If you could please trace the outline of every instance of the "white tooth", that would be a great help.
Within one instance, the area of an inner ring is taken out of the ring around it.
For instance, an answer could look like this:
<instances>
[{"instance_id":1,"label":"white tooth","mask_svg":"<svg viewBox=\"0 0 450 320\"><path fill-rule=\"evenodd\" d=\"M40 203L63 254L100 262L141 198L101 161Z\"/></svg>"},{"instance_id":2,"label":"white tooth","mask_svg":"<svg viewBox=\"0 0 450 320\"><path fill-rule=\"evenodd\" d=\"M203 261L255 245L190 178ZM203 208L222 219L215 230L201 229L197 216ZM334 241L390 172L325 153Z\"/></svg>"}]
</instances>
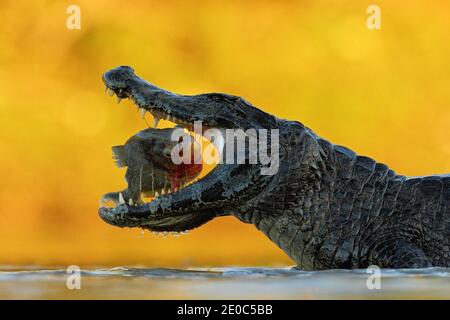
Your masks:
<instances>
[{"instance_id":1,"label":"white tooth","mask_svg":"<svg viewBox=\"0 0 450 320\"><path fill-rule=\"evenodd\" d=\"M119 193L119 203L121 204L125 204L125 201L123 196L122 193Z\"/></svg>"},{"instance_id":2,"label":"white tooth","mask_svg":"<svg viewBox=\"0 0 450 320\"><path fill-rule=\"evenodd\" d=\"M168 115L167 118L168 121L172 121L172 119L170 115Z\"/></svg>"},{"instance_id":3,"label":"white tooth","mask_svg":"<svg viewBox=\"0 0 450 320\"><path fill-rule=\"evenodd\" d=\"M159 195L159 193L157 192L155 192L155 197L158 197Z\"/></svg>"},{"instance_id":4,"label":"white tooth","mask_svg":"<svg viewBox=\"0 0 450 320\"><path fill-rule=\"evenodd\" d=\"M107 93L108 92L108 88L105 84L105 93Z\"/></svg>"},{"instance_id":5,"label":"white tooth","mask_svg":"<svg viewBox=\"0 0 450 320\"><path fill-rule=\"evenodd\" d=\"M169 188L168 190L168 194L170 194L171 193L171 189Z\"/></svg>"},{"instance_id":6,"label":"white tooth","mask_svg":"<svg viewBox=\"0 0 450 320\"><path fill-rule=\"evenodd\" d=\"M139 111L141 118L144 118L146 113L146 110L144 108L140 108Z\"/></svg>"},{"instance_id":7,"label":"white tooth","mask_svg":"<svg viewBox=\"0 0 450 320\"><path fill-rule=\"evenodd\" d=\"M130 198L129 203L130 206L133 206L134 204L133 200Z\"/></svg>"},{"instance_id":8,"label":"white tooth","mask_svg":"<svg viewBox=\"0 0 450 320\"><path fill-rule=\"evenodd\" d=\"M161 189L161 194L164 195L165 195L165 189Z\"/></svg>"},{"instance_id":9,"label":"white tooth","mask_svg":"<svg viewBox=\"0 0 450 320\"><path fill-rule=\"evenodd\" d=\"M179 120L177 118L173 117L173 122L179 122Z\"/></svg>"},{"instance_id":10,"label":"white tooth","mask_svg":"<svg viewBox=\"0 0 450 320\"><path fill-rule=\"evenodd\" d=\"M114 95L114 91L110 89L109 92L109 96L113 96Z\"/></svg>"},{"instance_id":11,"label":"white tooth","mask_svg":"<svg viewBox=\"0 0 450 320\"><path fill-rule=\"evenodd\" d=\"M155 116L154 115L154 120L153 127L156 128L157 127L160 120L160 118Z\"/></svg>"}]
</instances>

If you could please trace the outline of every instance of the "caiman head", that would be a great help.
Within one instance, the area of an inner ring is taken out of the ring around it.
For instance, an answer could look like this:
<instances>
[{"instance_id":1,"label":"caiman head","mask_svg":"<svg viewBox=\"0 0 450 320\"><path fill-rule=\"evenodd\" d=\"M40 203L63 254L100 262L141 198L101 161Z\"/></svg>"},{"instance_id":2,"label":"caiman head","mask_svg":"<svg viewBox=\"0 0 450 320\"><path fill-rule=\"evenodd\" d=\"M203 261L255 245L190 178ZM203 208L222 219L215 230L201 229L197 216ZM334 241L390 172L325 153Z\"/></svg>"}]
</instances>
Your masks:
<instances>
[{"instance_id":1,"label":"caiman head","mask_svg":"<svg viewBox=\"0 0 450 320\"><path fill-rule=\"evenodd\" d=\"M197 181L184 186L181 185L191 180L192 176L180 183L178 189L173 188L164 194L149 194L155 196L152 201L146 203L141 200L140 193L148 193L155 190L149 172L153 170L153 182L166 180L168 174L176 169L167 167L167 146L171 145L167 138L171 129L158 133L161 129L147 129L130 139L125 146L113 148L117 164L128 166L127 179L129 186L127 193L109 193L104 196L103 200L113 200L116 206L112 208L100 206L99 215L107 223L121 227L138 227L155 231L184 231L197 227L218 216L231 214L245 203L259 194L263 185L269 181L268 176L261 175L261 165L247 162L240 164L219 164L204 177ZM239 97L226 94L214 93L195 95L179 95L161 89L138 77L132 68L122 65L103 74L103 80L110 95L116 95L119 99L129 99L136 104L142 117L148 112L153 115L155 128L157 127L159 119L165 119L192 132L195 122L201 122L204 134L208 128L227 129L276 129L278 119L258 109ZM151 146L155 140L163 144L159 149ZM145 187L137 190L136 181ZM198 172L191 168L194 177ZM165 160L157 162L158 157ZM146 174L141 173L143 166Z\"/></svg>"}]
</instances>

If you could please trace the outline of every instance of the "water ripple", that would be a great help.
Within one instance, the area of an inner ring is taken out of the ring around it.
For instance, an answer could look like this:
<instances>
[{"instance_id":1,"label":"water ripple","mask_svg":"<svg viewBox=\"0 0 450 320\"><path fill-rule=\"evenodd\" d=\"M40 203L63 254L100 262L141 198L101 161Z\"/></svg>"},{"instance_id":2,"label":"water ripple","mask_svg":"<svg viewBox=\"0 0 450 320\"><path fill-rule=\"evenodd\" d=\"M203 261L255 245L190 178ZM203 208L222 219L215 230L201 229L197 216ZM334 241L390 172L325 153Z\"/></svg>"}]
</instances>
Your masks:
<instances>
[{"instance_id":1,"label":"water ripple","mask_svg":"<svg viewBox=\"0 0 450 320\"><path fill-rule=\"evenodd\" d=\"M121 267L107 268L89 268L81 270L82 290L68 290L66 286L67 273L65 268L51 268L3 266L0 270L0 298L10 299L21 298L57 299L72 298L94 299L103 298L126 299L130 298L161 299L176 299L180 298L199 299L220 299L224 298L239 299L276 299L323 298L328 299L345 298L450 298L450 268L404 269L381 269L381 290L368 290L367 281L370 275L365 269L343 270L304 271L291 268L245 267L201 268L174 269L170 268Z\"/></svg>"}]
</instances>

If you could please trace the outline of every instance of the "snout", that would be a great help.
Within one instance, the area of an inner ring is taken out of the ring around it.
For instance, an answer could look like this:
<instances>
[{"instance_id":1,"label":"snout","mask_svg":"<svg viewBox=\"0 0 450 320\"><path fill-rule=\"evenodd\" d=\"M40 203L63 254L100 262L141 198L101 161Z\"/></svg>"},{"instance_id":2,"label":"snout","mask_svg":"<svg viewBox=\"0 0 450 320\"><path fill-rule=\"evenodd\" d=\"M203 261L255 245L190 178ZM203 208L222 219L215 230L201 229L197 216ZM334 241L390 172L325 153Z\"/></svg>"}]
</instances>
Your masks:
<instances>
[{"instance_id":1,"label":"snout","mask_svg":"<svg viewBox=\"0 0 450 320\"><path fill-rule=\"evenodd\" d=\"M128 66L119 66L104 73L102 77L103 81L108 88L113 90L118 89L124 88L126 85L126 81L132 79L134 76L135 78L134 69Z\"/></svg>"}]
</instances>

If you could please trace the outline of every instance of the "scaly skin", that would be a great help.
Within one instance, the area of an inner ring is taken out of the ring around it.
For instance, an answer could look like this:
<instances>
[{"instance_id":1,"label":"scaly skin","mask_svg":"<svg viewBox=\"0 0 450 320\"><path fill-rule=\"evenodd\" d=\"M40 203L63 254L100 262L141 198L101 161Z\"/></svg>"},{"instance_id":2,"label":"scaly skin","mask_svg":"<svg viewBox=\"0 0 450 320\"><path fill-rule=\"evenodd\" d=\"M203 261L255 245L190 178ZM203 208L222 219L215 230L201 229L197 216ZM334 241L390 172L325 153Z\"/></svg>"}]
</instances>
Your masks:
<instances>
[{"instance_id":1,"label":"scaly skin","mask_svg":"<svg viewBox=\"0 0 450 320\"><path fill-rule=\"evenodd\" d=\"M193 120L200 120L209 127L246 129L252 128L279 129L280 167L277 175L265 176L260 174L260 165L219 165L202 180L172 194L161 196L149 203L137 206L121 205L115 208L100 208L99 213L103 220L115 226L139 227L160 231L180 231L197 227L218 216L231 214L246 223L252 223L296 262L299 268L310 270L337 268L362 268L372 265L389 268L405 268L439 266L450 267L450 174L413 178L398 175L385 165L363 156L359 156L345 147L334 145L318 136L298 122L279 119L256 108L241 98L223 94L207 94L192 96L177 95L158 88L136 76L130 67L119 67L106 73L103 77L105 84L121 98L131 98L140 108L162 117L171 116L171 120L190 129Z\"/></svg>"}]
</instances>

